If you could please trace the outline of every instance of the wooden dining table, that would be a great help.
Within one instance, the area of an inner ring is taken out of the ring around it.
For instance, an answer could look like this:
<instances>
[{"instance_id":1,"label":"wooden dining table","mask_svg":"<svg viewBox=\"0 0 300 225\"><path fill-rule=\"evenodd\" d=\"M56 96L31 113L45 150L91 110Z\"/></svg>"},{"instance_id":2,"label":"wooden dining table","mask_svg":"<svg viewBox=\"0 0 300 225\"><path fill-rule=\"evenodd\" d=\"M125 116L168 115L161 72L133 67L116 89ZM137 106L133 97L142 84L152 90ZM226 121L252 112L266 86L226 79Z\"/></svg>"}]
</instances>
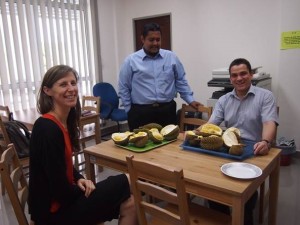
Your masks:
<instances>
[{"instance_id":1,"label":"wooden dining table","mask_svg":"<svg viewBox=\"0 0 300 225\"><path fill-rule=\"evenodd\" d=\"M107 141L84 149L86 164L86 174L89 179L95 181L95 174L94 165L99 165L123 172L127 172L126 156L132 155L136 158L144 160L174 167L179 167L183 169L186 187L188 193L221 203L232 207L232 225L239 225L243 224L244 216L244 208L245 204L248 200L266 179L269 178L270 185L268 223L270 225L276 225L276 219L277 201L279 180L280 158L280 150L272 148L267 156L254 156L242 161L258 166L262 170L262 174L256 178L252 179L239 179L230 177L222 173L221 166L227 163L236 162L234 160L213 155L190 151L181 148L183 141L183 134L180 134L177 140L168 144L159 147L146 152L133 152L115 145L112 140Z\"/></svg>"}]
</instances>

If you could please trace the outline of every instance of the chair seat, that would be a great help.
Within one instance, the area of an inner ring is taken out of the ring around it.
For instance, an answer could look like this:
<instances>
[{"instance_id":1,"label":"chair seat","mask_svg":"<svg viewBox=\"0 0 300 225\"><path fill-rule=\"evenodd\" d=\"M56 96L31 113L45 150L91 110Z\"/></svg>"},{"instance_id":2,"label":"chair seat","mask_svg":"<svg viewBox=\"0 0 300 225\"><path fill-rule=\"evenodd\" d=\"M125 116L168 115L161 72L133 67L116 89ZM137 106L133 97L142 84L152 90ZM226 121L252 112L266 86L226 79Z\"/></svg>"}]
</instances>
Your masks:
<instances>
[{"instance_id":1,"label":"chair seat","mask_svg":"<svg viewBox=\"0 0 300 225\"><path fill-rule=\"evenodd\" d=\"M111 114L111 119L115 121L126 121L127 119L127 114L125 110L123 109L114 109Z\"/></svg>"},{"instance_id":2,"label":"chair seat","mask_svg":"<svg viewBox=\"0 0 300 225\"><path fill-rule=\"evenodd\" d=\"M107 107L108 108L101 108L100 118L104 119L108 119L109 118L112 111L112 109L111 109Z\"/></svg>"}]
</instances>

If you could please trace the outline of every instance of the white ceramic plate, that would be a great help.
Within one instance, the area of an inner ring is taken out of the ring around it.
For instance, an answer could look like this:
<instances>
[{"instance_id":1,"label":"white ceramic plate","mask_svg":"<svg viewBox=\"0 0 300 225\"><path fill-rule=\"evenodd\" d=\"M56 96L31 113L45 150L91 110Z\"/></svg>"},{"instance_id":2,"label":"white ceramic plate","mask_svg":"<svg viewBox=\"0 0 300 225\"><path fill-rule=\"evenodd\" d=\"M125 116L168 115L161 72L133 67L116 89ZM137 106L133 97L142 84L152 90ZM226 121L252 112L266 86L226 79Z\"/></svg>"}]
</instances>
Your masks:
<instances>
[{"instance_id":1,"label":"white ceramic plate","mask_svg":"<svg viewBox=\"0 0 300 225\"><path fill-rule=\"evenodd\" d=\"M231 162L233 163L229 163L222 165L221 170L223 173L231 177L242 179L250 179L258 177L262 174L262 170L258 167L252 164L239 162Z\"/></svg>"}]
</instances>

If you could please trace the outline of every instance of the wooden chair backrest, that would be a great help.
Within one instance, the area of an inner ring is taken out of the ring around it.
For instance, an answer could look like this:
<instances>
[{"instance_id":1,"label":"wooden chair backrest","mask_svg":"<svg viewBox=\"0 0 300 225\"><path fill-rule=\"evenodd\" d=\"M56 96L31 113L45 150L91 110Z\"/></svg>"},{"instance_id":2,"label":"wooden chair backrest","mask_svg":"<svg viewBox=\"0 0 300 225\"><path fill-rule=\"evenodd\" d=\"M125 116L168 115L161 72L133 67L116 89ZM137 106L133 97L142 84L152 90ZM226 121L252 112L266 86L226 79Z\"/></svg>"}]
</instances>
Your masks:
<instances>
[{"instance_id":1,"label":"wooden chair backrest","mask_svg":"<svg viewBox=\"0 0 300 225\"><path fill-rule=\"evenodd\" d=\"M28 197L28 186L27 182L23 173L22 165L21 165L15 149L13 144L9 144L7 149L3 153L1 156L0 166L0 170L2 181L7 191L9 197L17 219L20 225L28 225L28 223L24 210Z\"/></svg>"},{"instance_id":2,"label":"wooden chair backrest","mask_svg":"<svg viewBox=\"0 0 300 225\"><path fill-rule=\"evenodd\" d=\"M191 125L200 126L206 123L209 119L212 113L213 108L212 107L200 106L196 109L189 105L183 104L182 105L180 117L180 130L182 133L185 129L186 124L187 125ZM202 113L202 118L189 118L187 117L188 113ZM206 114L205 120L203 114Z\"/></svg>"},{"instance_id":3,"label":"wooden chair backrest","mask_svg":"<svg viewBox=\"0 0 300 225\"><path fill-rule=\"evenodd\" d=\"M5 127L3 121L7 121L9 117L10 111L8 106L4 106L0 105L0 133L2 137L1 139L0 137L0 147L1 145L2 149L6 149L7 147L11 142ZM0 154L1 156L1 151Z\"/></svg>"},{"instance_id":4,"label":"wooden chair backrest","mask_svg":"<svg viewBox=\"0 0 300 225\"><path fill-rule=\"evenodd\" d=\"M100 116L96 118L96 117L92 119L88 119L88 115L85 119L83 115L80 121L80 131L81 133L80 142L84 144L85 142L90 140L95 139L96 143L97 144L101 142L100 121ZM99 114L100 112L100 97L90 96L83 96L82 99L82 111L87 110L93 113ZM94 126L90 129L84 129L86 125L92 125ZM98 130L97 131L97 132L94 131Z\"/></svg>"},{"instance_id":5,"label":"wooden chair backrest","mask_svg":"<svg viewBox=\"0 0 300 225\"><path fill-rule=\"evenodd\" d=\"M10 112L9 107L7 106L0 105L0 115L3 116L7 117L8 119Z\"/></svg>"},{"instance_id":6,"label":"wooden chair backrest","mask_svg":"<svg viewBox=\"0 0 300 225\"><path fill-rule=\"evenodd\" d=\"M0 139L0 146L4 149L6 149L9 143L10 144L11 142L5 126L3 122L1 115L0 117L0 133L2 137Z\"/></svg>"},{"instance_id":7,"label":"wooden chair backrest","mask_svg":"<svg viewBox=\"0 0 300 225\"><path fill-rule=\"evenodd\" d=\"M10 112L8 107L6 106L0 106L0 115L1 113L0 120L0 136L1 134L0 141L0 156L1 156L3 152L7 147L8 149L8 145L12 143L10 139L5 126L3 122L8 120L8 119ZM21 164L23 168L28 168L29 166L29 157L25 157L20 159L19 159ZM1 191L2 195L5 195L5 186L3 182L1 182ZM3 111L4 113L4 114L2 113ZM0 179L2 179L1 176ZM28 173L27 174L28 176Z\"/></svg>"},{"instance_id":8,"label":"wooden chair backrest","mask_svg":"<svg viewBox=\"0 0 300 225\"><path fill-rule=\"evenodd\" d=\"M84 159L83 149L86 147L86 142L91 140L95 140L96 145L97 144L101 142L101 138L100 117L100 97L90 96L83 96L82 99L82 113L84 110L99 115L90 119L88 114L84 115L80 118L80 122L79 126L80 132L80 136L79 140L82 148L79 152L74 152L73 157L74 155L74 165L76 169L80 172L84 171L85 160Z\"/></svg>"},{"instance_id":9,"label":"wooden chair backrest","mask_svg":"<svg viewBox=\"0 0 300 225\"><path fill-rule=\"evenodd\" d=\"M100 113L100 97L90 96L83 96L82 99L82 110L84 110L91 111L96 113Z\"/></svg>"},{"instance_id":10,"label":"wooden chair backrest","mask_svg":"<svg viewBox=\"0 0 300 225\"><path fill-rule=\"evenodd\" d=\"M146 214L150 214L152 219L156 219L167 222L169 224L175 224L188 225L190 224L188 204L184 181L183 170L178 168L171 168L135 159L131 156L127 156L127 162L131 183L132 190L137 208L139 222L144 225L148 224L146 217ZM165 208L160 207L148 198L143 198L144 194L167 203L177 206L178 208L177 212L171 211ZM169 187L173 187L173 189L167 188ZM165 187L161 184L167 185Z\"/></svg>"}]
</instances>

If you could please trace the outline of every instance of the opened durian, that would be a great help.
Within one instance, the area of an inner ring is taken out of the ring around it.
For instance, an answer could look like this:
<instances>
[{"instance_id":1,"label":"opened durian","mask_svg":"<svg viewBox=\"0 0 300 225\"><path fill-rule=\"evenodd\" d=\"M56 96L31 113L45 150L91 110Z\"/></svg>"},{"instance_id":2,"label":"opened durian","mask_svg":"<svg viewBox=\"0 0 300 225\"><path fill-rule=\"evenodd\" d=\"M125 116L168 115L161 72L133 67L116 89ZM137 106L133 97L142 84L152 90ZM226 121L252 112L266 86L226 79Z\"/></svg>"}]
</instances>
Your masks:
<instances>
[{"instance_id":1,"label":"opened durian","mask_svg":"<svg viewBox=\"0 0 300 225\"><path fill-rule=\"evenodd\" d=\"M157 128L153 128L149 130L149 137L152 142L158 144L162 142L163 140L164 139L162 133L161 135Z\"/></svg>"},{"instance_id":2,"label":"opened durian","mask_svg":"<svg viewBox=\"0 0 300 225\"><path fill-rule=\"evenodd\" d=\"M225 145L230 148L231 146L240 144L240 130L236 128L232 127L228 128L223 134L222 137Z\"/></svg>"},{"instance_id":3,"label":"opened durian","mask_svg":"<svg viewBox=\"0 0 300 225\"><path fill-rule=\"evenodd\" d=\"M201 148L211 150L219 150L223 145L223 139L220 137L216 135L209 135L211 136L203 137L201 140L200 144Z\"/></svg>"},{"instance_id":4,"label":"opened durian","mask_svg":"<svg viewBox=\"0 0 300 225\"><path fill-rule=\"evenodd\" d=\"M122 145L127 145L129 140L129 138L132 134L133 133L126 131L128 132L120 133L113 133L111 137L115 144Z\"/></svg>"},{"instance_id":5,"label":"opened durian","mask_svg":"<svg viewBox=\"0 0 300 225\"><path fill-rule=\"evenodd\" d=\"M187 140L187 141L198 137L199 136L195 134L197 133L193 132L195 131L189 130L185 132L185 140Z\"/></svg>"},{"instance_id":6,"label":"opened durian","mask_svg":"<svg viewBox=\"0 0 300 225\"><path fill-rule=\"evenodd\" d=\"M129 137L129 143L132 143L134 146L139 147L143 147L147 144L148 140L148 134L145 132L139 132L135 134L134 134Z\"/></svg>"},{"instance_id":7,"label":"opened durian","mask_svg":"<svg viewBox=\"0 0 300 225\"><path fill-rule=\"evenodd\" d=\"M223 131L222 130L220 127L214 124L208 123L207 123L203 125L196 129L196 130L199 136L200 135L201 135L205 137L207 136L214 135L221 136Z\"/></svg>"},{"instance_id":8,"label":"opened durian","mask_svg":"<svg viewBox=\"0 0 300 225\"><path fill-rule=\"evenodd\" d=\"M136 128L138 129L134 129L133 132L137 134L137 133L142 132L147 132L145 133L149 134L149 129L143 128Z\"/></svg>"},{"instance_id":9,"label":"opened durian","mask_svg":"<svg viewBox=\"0 0 300 225\"><path fill-rule=\"evenodd\" d=\"M237 145L232 145L229 150L229 154L234 155L235 155L239 156L243 154L243 146L245 145L239 144Z\"/></svg>"},{"instance_id":10,"label":"opened durian","mask_svg":"<svg viewBox=\"0 0 300 225\"><path fill-rule=\"evenodd\" d=\"M197 136L192 139L188 140L189 144L192 146L199 147L202 139L204 137L200 136Z\"/></svg>"},{"instance_id":11,"label":"opened durian","mask_svg":"<svg viewBox=\"0 0 300 225\"><path fill-rule=\"evenodd\" d=\"M241 133L239 129L234 127L230 127L224 132L222 136L224 143L229 149L229 154L234 155L242 155L244 150L243 149L244 145L241 142L241 136L240 138Z\"/></svg>"},{"instance_id":12,"label":"opened durian","mask_svg":"<svg viewBox=\"0 0 300 225\"><path fill-rule=\"evenodd\" d=\"M176 139L179 134L180 130L179 131L179 127L180 126L171 124L169 125L168 125L162 128L160 132L164 138L164 140L172 140Z\"/></svg>"}]
</instances>

